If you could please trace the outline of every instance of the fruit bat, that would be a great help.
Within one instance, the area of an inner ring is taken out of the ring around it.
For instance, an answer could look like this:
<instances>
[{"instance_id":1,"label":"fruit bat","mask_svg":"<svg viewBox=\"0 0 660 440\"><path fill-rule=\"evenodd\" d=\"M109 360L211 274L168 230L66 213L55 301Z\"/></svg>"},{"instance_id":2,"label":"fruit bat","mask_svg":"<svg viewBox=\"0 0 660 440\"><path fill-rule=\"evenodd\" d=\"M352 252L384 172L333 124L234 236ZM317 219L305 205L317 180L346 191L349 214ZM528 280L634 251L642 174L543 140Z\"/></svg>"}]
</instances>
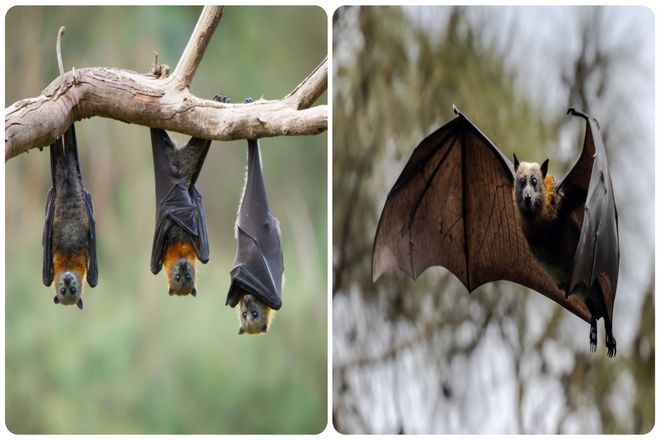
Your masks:
<instances>
[{"instance_id":1,"label":"fruit bat","mask_svg":"<svg viewBox=\"0 0 660 440\"><path fill-rule=\"evenodd\" d=\"M284 267L280 239L279 221L271 214L268 204L261 165L258 140L248 140L248 156L247 177L237 219L235 230L237 241L237 250L233 266L230 272L231 283L225 304L233 308L240 303L239 312L240 329L239 334L259 334L267 331L272 315L272 310L279 310L282 305L281 295Z\"/></svg>"},{"instance_id":2,"label":"fruit bat","mask_svg":"<svg viewBox=\"0 0 660 440\"><path fill-rule=\"evenodd\" d=\"M590 324L590 349L595 352L597 340L597 320L602 317L605 324L608 357L616 355L616 342L612 330L613 309L618 277L619 257L618 216L602 137L596 120L573 109L568 113L586 119L586 134L580 159L560 183L547 173L548 160L541 165L519 161L515 156L513 165L479 129L454 107L456 117L424 139L416 148L387 197L377 228L372 255L372 274L374 282L386 271L399 268L415 279L428 267L438 265L451 271L470 292L483 284L497 280L509 280L532 289L551 299Z\"/></svg>"},{"instance_id":3,"label":"fruit bat","mask_svg":"<svg viewBox=\"0 0 660 440\"><path fill-rule=\"evenodd\" d=\"M43 264L42 277L44 285L49 286L56 280L54 304L72 305L76 304L79 309L83 309L82 290L82 281L86 275L88 284L92 287L97 286L98 270L96 248L95 222L91 194L85 190L80 169L77 151L77 145L74 125L72 124L61 137L56 140L50 147L51 172L52 184L47 196L44 228L42 237L43 253Z\"/></svg>"},{"instance_id":4,"label":"fruit bat","mask_svg":"<svg viewBox=\"0 0 660 440\"><path fill-rule=\"evenodd\" d=\"M209 247L204 209L201 195L195 185L212 141L193 137L183 146L176 146L165 130L150 128L154 167L156 198L156 225L151 256L151 271L155 274L159 273L164 263L166 270L169 295L189 295L196 296L197 292L195 282L195 267L196 259L206 264L209 259ZM228 98L216 95L213 100L228 103Z\"/></svg>"}]
</instances>

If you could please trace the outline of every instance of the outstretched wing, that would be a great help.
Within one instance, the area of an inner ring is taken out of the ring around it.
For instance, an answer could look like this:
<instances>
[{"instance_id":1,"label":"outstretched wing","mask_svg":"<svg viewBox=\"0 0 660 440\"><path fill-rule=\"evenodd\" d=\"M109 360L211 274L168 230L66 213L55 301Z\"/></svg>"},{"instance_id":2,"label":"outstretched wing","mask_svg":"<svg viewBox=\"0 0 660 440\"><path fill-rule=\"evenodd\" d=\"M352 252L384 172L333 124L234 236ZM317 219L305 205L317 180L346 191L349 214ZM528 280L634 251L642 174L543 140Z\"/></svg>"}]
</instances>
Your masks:
<instances>
[{"instance_id":1,"label":"outstretched wing","mask_svg":"<svg viewBox=\"0 0 660 440\"><path fill-rule=\"evenodd\" d=\"M512 164L479 129L455 109L458 116L424 139L414 151L388 196L380 218L374 242L372 270L374 282L386 271L398 268L416 279L426 268L437 265L446 267L471 291L486 283L497 280L508 280L528 287L548 297L583 319L590 320L590 314L585 305L573 298L566 299L551 277L534 257L522 232L512 195L514 176Z\"/></svg>"},{"instance_id":2,"label":"outstretched wing","mask_svg":"<svg viewBox=\"0 0 660 440\"><path fill-rule=\"evenodd\" d=\"M561 184L564 192L574 203L572 214L581 227L570 283L569 293L583 289L589 292L594 292L593 287L598 282L605 311L593 310L598 314L607 313L607 318L611 321L618 278L619 255L618 216L604 145L597 120L570 108L569 113L584 118L586 122L586 130L583 151L577 163ZM600 308L595 303L596 309Z\"/></svg>"},{"instance_id":3,"label":"outstretched wing","mask_svg":"<svg viewBox=\"0 0 660 440\"><path fill-rule=\"evenodd\" d=\"M249 293L277 311L282 305L282 280L284 268L278 220L271 214L267 200L259 153L259 148L257 140L248 140L248 164L247 179L238 215L236 228L237 232L237 253L230 273L231 277L231 283L226 302L232 308L238 303L241 293Z\"/></svg>"}]
</instances>

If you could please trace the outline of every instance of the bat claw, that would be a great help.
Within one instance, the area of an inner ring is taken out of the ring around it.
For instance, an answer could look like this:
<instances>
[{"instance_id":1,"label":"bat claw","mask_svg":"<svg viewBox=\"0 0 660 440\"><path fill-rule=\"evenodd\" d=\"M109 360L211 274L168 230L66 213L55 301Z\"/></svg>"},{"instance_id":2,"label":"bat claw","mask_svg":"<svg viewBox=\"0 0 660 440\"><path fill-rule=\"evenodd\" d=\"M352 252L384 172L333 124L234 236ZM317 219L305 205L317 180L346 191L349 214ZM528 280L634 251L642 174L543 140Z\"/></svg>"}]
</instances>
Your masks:
<instances>
[{"instance_id":1,"label":"bat claw","mask_svg":"<svg viewBox=\"0 0 660 440\"><path fill-rule=\"evenodd\" d=\"M616 354L617 350L616 349L616 341L614 337L610 335L608 335L606 339L606 346L608 350L607 354L609 358L613 358Z\"/></svg>"},{"instance_id":2,"label":"bat claw","mask_svg":"<svg viewBox=\"0 0 660 440\"><path fill-rule=\"evenodd\" d=\"M246 99L245 97L244 103L250 103L254 102L254 101L252 97L247 97Z\"/></svg>"},{"instance_id":3,"label":"bat claw","mask_svg":"<svg viewBox=\"0 0 660 440\"><path fill-rule=\"evenodd\" d=\"M230 98L226 96L222 95L214 95L214 96L213 100L219 102L225 103L229 103L230 102Z\"/></svg>"}]
</instances>

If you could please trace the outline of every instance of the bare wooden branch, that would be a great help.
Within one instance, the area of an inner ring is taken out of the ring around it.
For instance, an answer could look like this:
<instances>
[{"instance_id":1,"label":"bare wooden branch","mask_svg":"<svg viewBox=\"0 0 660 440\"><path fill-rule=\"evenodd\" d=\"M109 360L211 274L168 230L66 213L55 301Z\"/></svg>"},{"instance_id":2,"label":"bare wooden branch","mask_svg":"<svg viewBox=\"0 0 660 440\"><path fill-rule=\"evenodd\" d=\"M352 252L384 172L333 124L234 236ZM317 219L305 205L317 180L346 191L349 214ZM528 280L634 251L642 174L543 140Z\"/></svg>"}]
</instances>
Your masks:
<instances>
[{"instance_id":1,"label":"bare wooden branch","mask_svg":"<svg viewBox=\"0 0 660 440\"><path fill-rule=\"evenodd\" d=\"M59 29L56 44L56 53L58 65L61 80L61 84L62 88L64 84L64 72L62 59L61 52L61 39L65 32L66 28L65 26L61 26Z\"/></svg>"},{"instance_id":2,"label":"bare wooden branch","mask_svg":"<svg viewBox=\"0 0 660 440\"><path fill-rule=\"evenodd\" d=\"M290 100L297 109L309 108L327 88L327 57L309 74L284 100Z\"/></svg>"},{"instance_id":3,"label":"bare wooden branch","mask_svg":"<svg viewBox=\"0 0 660 440\"><path fill-rule=\"evenodd\" d=\"M199 18L192 35L173 73L170 78L178 89L188 88L190 84L213 34L222 16L223 10L223 6L205 6Z\"/></svg>"},{"instance_id":4,"label":"bare wooden branch","mask_svg":"<svg viewBox=\"0 0 660 440\"><path fill-rule=\"evenodd\" d=\"M222 9L207 7L204 11L187 47L173 75L163 79L115 68L94 67L68 72L55 80L37 97L18 101L5 109L5 161L32 148L48 146L75 121L96 116L106 117L125 122L170 130L202 138L225 141L229 140L290 135L315 135L327 130L328 110L326 104L308 108L327 88L327 58L288 95L280 100L261 100L246 104L222 103L199 98L189 93L188 87L210 38L221 16ZM207 27L201 30L202 22Z\"/></svg>"}]
</instances>

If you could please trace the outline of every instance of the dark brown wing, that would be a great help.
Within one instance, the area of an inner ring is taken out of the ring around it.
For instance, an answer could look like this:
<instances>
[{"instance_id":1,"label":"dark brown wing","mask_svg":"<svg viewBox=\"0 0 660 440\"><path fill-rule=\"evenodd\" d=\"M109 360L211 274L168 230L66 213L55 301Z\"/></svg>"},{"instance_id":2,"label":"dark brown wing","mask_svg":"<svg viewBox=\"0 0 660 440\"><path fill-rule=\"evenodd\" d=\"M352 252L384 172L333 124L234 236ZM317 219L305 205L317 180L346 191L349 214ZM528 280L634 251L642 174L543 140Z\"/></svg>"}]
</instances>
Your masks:
<instances>
[{"instance_id":1,"label":"dark brown wing","mask_svg":"<svg viewBox=\"0 0 660 440\"><path fill-rule=\"evenodd\" d=\"M592 295L602 296L602 298L592 298L595 317L605 316L607 321L611 323L614 301L618 279L619 257L618 216L604 145L598 124L596 120L570 108L569 113L584 118L587 122L583 150L579 160L561 184L562 189L573 205L573 209L581 227L571 276L569 292L584 289ZM594 286L598 281L599 289L594 290ZM605 310L600 310L600 299Z\"/></svg>"},{"instance_id":2,"label":"dark brown wing","mask_svg":"<svg viewBox=\"0 0 660 440\"><path fill-rule=\"evenodd\" d=\"M156 201L156 228L152 247L151 262L151 270L156 275L161 269L169 228L175 224L191 237L191 242L194 248L198 259L203 263L209 262L209 247L204 213L201 195L193 185L189 183L191 176L177 171L170 163L167 151L176 148L165 130L150 128L154 166ZM197 144L204 148L192 177L196 179L208 149L207 140Z\"/></svg>"},{"instance_id":3,"label":"dark brown wing","mask_svg":"<svg viewBox=\"0 0 660 440\"><path fill-rule=\"evenodd\" d=\"M445 267L458 277L470 292L489 281L508 280L528 287L547 296L583 319L590 321L590 313L584 304L572 298L566 299L551 277L540 265L531 252L521 229L513 199L513 166L483 133L462 114L456 110L458 116L424 139L415 150L388 196L377 228L372 259L372 274L375 282L385 271L399 268L415 279L428 267L437 265Z\"/></svg>"},{"instance_id":4,"label":"dark brown wing","mask_svg":"<svg viewBox=\"0 0 660 440\"><path fill-rule=\"evenodd\" d=\"M282 305L283 258L278 221L271 213L268 203L260 159L258 140L248 140L248 156L247 179L240 207L236 226L237 238L237 250L234 262L230 272L231 283L225 304L235 307L243 293L250 293L273 309L278 310Z\"/></svg>"}]
</instances>

